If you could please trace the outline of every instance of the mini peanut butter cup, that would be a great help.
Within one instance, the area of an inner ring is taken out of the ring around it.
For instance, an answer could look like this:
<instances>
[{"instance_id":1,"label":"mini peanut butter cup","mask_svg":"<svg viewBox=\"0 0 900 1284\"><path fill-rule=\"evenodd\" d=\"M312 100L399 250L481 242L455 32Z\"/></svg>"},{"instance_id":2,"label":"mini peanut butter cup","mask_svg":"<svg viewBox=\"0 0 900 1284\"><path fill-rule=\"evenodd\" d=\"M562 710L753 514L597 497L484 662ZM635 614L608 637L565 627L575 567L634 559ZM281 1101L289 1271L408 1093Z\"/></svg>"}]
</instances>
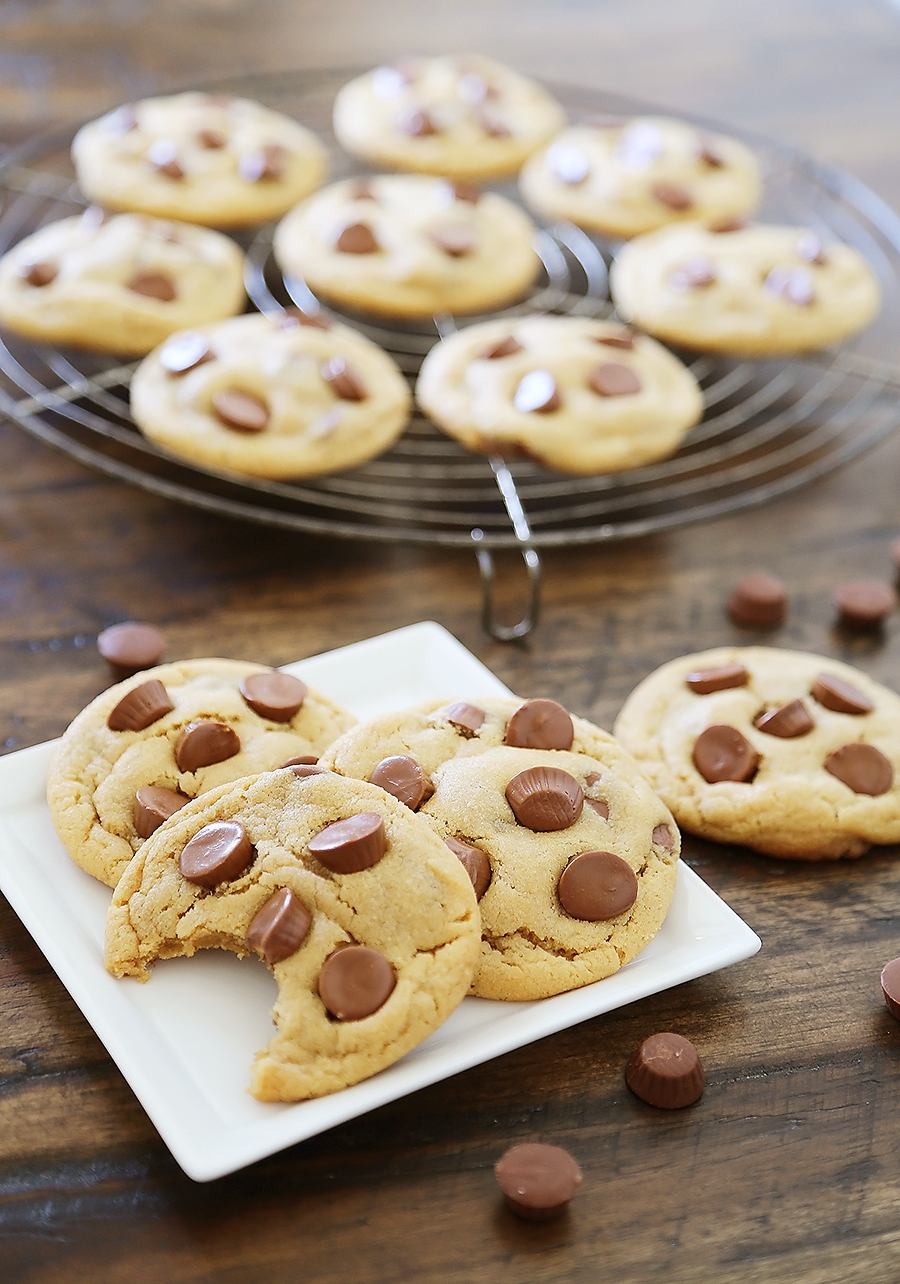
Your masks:
<instances>
[{"instance_id":1,"label":"mini peanut butter cup","mask_svg":"<svg viewBox=\"0 0 900 1284\"><path fill-rule=\"evenodd\" d=\"M690 672L685 677L686 685L695 693L703 695L723 690L747 685L750 676L743 663L733 663Z\"/></svg>"},{"instance_id":2,"label":"mini peanut butter cup","mask_svg":"<svg viewBox=\"0 0 900 1284\"><path fill-rule=\"evenodd\" d=\"M853 629L873 629L879 627L897 606L897 595L891 586L883 582L870 580L858 580L843 583L834 590L833 601L842 626Z\"/></svg>"},{"instance_id":3,"label":"mini peanut butter cup","mask_svg":"<svg viewBox=\"0 0 900 1284\"><path fill-rule=\"evenodd\" d=\"M510 335L490 345L478 354L478 358L490 360L500 359L513 354L522 350L522 346L513 336Z\"/></svg>"},{"instance_id":4,"label":"mini peanut butter cup","mask_svg":"<svg viewBox=\"0 0 900 1284\"><path fill-rule=\"evenodd\" d=\"M754 724L759 731L782 738L795 738L808 734L815 726L812 718L801 700L796 699L756 717Z\"/></svg>"},{"instance_id":5,"label":"mini peanut butter cup","mask_svg":"<svg viewBox=\"0 0 900 1284\"><path fill-rule=\"evenodd\" d=\"M882 991L886 1005L891 1014L900 1022L900 958L895 958L885 965L880 976Z\"/></svg>"},{"instance_id":6,"label":"mini peanut butter cup","mask_svg":"<svg viewBox=\"0 0 900 1284\"><path fill-rule=\"evenodd\" d=\"M373 231L369 225L361 222L357 222L344 227L335 241L335 248L342 253L355 254L366 254L376 252L380 247Z\"/></svg>"},{"instance_id":7,"label":"mini peanut butter cup","mask_svg":"<svg viewBox=\"0 0 900 1284\"><path fill-rule=\"evenodd\" d=\"M308 850L321 864L334 873L347 874L360 872L377 864L386 851L387 842L383 818L378 813L361 813L333 823L309 839Z\"/></svg>"},{"instance_id":8,"label":"mini peanut butter cup","mask_svg":"<svg viewBox=\"0 0 900 1284\"><path fill-rule=\"evenodd\" d=\"M562 1215L582 1181L582 1172L573 1157L561 1147L539 1143L523 1143L509 1148L495 1166L495 1176L508 1208L517 1216L529 1221L547 1221Z\"/></svg>"},{"instance_id":9,"label":"mini peanut butter cup","mask_svg":"<svg viewBox=\"0 0 900 1284\"><path fill-rule=\"evenodd\" d=\"M713 724L702 732L695 742L693 753L693 761L698 771L709 784L725 781L746 782L752 779L761 757L739 730L727 724Z\"/></svg>"},{"instance_id":10,"label":"mini peanut butter cup","mask_svg":"<svg viewBox=\"0 0 900 1284\"><path fill-rule=\"evenodd\" d=\"M693 201L690 193L681 185L670 182L658 182L652 189L652 195L658 201L673 210L682 211L692 207Z\"/></svg>"},{"instance_id":11,"label":"mini peanut butter cup","mask_svg":"<svg viewBox=\"0 0 900 1284\"><path fill-rule=\"evenodd\" d=\"M123 680L143 670L155 666L162 660L166 646L166 640L163 634L152 625L137 621L126 621L106 628L98 635L97 642L98 651L118 680Z\"/></svg>"},{"instance_id":12,"label":"mini peanut butter cup","mask_svg":"<svg viewBox=\"0 0 900 1284\"><path fill-rule=\"evenodd\" d=\"M638 374L628 366L613 362L606 362L597 365L591 370L588 380L589 387L600 396L607 397L634 395L642 390L642 382Z\"/></svg>"},{"instance_id":13,"label":"mini peanut butter cup","mask_svg":"<svg viewBox=\"0 0 900 1284\"><path fill-rule=\"evenodd\" d=\"M249 675L240 682L240 692L246 704L261 717L281 723L288 723L299 711L306 697L308 689L304 683L292 675L274 671Z\"/></svg>"},{"instance_id":14,"label":"mini peanut butter cup","mask_svg":"<svg viewBox=\"0 0 900 1284\"><path fill-rule=\"evenodd\" d=\"M873 745L860 742L852 742L835 749L825 758L824 769L843 783L855 793L878 797L887 792L893 784L893 767L889 759Z\"/></svg>"},{"instance_id":15,"label":"mini peanut butter cup","mask_svg":"<svg viewBox=\"0 0 900 1284\"><path fill-rule=\"evenodd\" d=\"M663 1032L649 1037L637 1049L628 1064L625 1076L627 1085L634 1094L651 1106L663 1109L680 1109L695 1103L702 1095L705 1085L705 1072L695 1047L691 1042L674 1032Z\"/></svg>"},{"instance_id":16,"label":"mini peanut butter cup","mask_svg":"<svg viewBox=\"0 0 900 1284\"><path fill-rule=\"evenodd\" d=\"M186 880L206 888L212 888L223 882L231 881L242 875L255 858L256 852L241 823L233 820L216 822L204 826L183 848L179 860L180 871Z\"/></svg>"},{"instance_id":17,"label":"mini peanut butter cup","mask_svg":"<svg viewBox=\"0 0 900 1284\"><path fill-rule=\"evenodd\" d=\"M323 379L338 398L345 401L359 402L365 400L367 396L366 388L360 376L342 356L334 355L321 365L320 372Z\"/></svg>"},{"instance_id":18,"label":"mini peanut butter cup","mask_svg":"<svg viewBox=\"0 0 900 1284\"><path fill-rule=\"evenodd\" d=\"M271 967L294 954L306 938L312 922L312 916L288 887L283 887L274 893L257 912L248 927L246 941L248 948L255 951Z\"/></svg>"},{"instance_id":19,"label":"mini peanut butter cup","mask_svg":"<svg viewBox=\"0 0 900 1284\"><path fill-rule=\"evenodd\" d=\"M418 762L408 755L395 755L381 760L372 771L369 780L391 794L411 810L416 811L434 792L434 788L430 780Z\"/></svg>"},{"instance_id":20,"label":"mini peanut butter cup","mask_svg":"<svg viewBox=\"0 0 900 1284\"><path fill-rule=\"evenodd\" d=\"M480 901L490 884L492 873L489 856L482 849L468 842L452 837L446 837L444 843L460 861L469 876L474 888L476 899Z\"/></svg>"},{"instance_id":21,"label":"mini peanut butter cup","mask_svg":"<svg viewBox=\"0 0 900 1284\"><path fill-rule=\"evenodd\" d=\"M241 745L237 732L229 725L218 721L202 719L192 722L185 727L176 743L174 753L179 770L192 773L202 768L228 759L240 753Z\"/></svg>"},{"instance_id":22,"label":"mini peanut butter cup","mask_svg":"<svg viewBox=\"0 0 900 1284\"><path fill-rule=\"evenodd\" d=\"M396 986L396 975L391 964L380 952L365 946L348 945L331 954L323 966L318 981L318 993L329 1013L338 1021L356 1021L372 1015L387 1001Z\"/></svg>"},{"instance_id":23,"label":"mini peanut butter cup","mask_svg":"<svg viewBox=\"0 0 900 1284\"><path fill-rule=\"evenodd\" d=\"M483 725L486 717L485 710L465 702L454 703L447 711L446 716L448 722L465 738L469 739L473 738Z\"/></svg>"},{"instance_id":24,"label":"mini peanut butter cup","mask_svg":"<svg viewBox=\"0 0 900 1284\"><path fill-rule=\"evenodd\" d=\"M238 172L241 178L250 183L278 180L284 176L287 157L286 149L279 144L269 144L249 151L241 156L238 165Z\"/></svg>"},{"instance_id":25,"label":"mini peanut butter cup","mask_svg":"<svg viewBox=\"0 0 900 1284\"><path fill-rule=\"evenodd\" d=\"M163 683L157 679L152 679L128 691L112 709L107 718L107 726L113 731L141 731L174 710L174 706Z\"/></svg>"},{"instance_id":26,"label":"mini peanut butter cup","mask_svg":"<svg viewBox=\"0 0 900 1284\"><path fill-rule=\"evenodd\" d=\"M168 340L159 351L158 358L161 366L171 375L185 374L203 364L216 359L206 337L197 331L187 331Z\"/></svg>"},{"instance_id":27,"label":"mini peanut butter cup","mask_svg":"<svg viewBox=\"0 0 900 1284\"><path fill-rule=\"evenodd\" d=\"M135 830L143 840L149 837L172 815L190 801L189 797L179 791L164 786L143 786L136 791L133 809L133 819Z\"/></svg>"},{"instance_id":28,"label":"mini peanut butter cup","mask_svg":"<svg viewBox=\"0 0 900 1284\"><path fill-rule=\"evenodd\" d=\"M256 433L264 431L268 425L270 414L268 406L262 398L240 389L224 389L212 394L212 410L221 422L227 427L243 433Z\"/></svg>"},{"instance_id":29,"label":"mini peanut butter cup","mask_svg":"<svg viewBox=\"0 0 900 1284\"><path fill-rule=\"evenodd\" d=\"M551 832L567 828L577 821L583 809L584 796L580 785L569 773L555 767L535 766L518 773L506 787L505 796L519 823L535 832Z\"/></svg>"},{"instance_id":30,"label":"mini peanut butter cup","mask_svg":"<svg viewBox=\"0 0 900 1284\"><path fill-rule=\"evenodd\" d=\"M874 702L858 688L844 678L824 673L820 673L816 678L811 688L811 694L818 703L829 710L854 716L862 716L873 711Z\"/></svg>"},{"instance_id":31,"label":"mini peanut butter cup","mask_svg":"<svg viewBox=\"0 0 900 1284\"><path fill-rule=\"evenodd\" d=\"M134 274L127 284L127 288L135 293L164 302L172 302L177 296L177 290L171 278L163 273L157 272L143 272Z\"/></svg>"},{"instance_id":32,"label":"mini peanut butter cup","mask_svg":"<svg viewBox=\"0 0 900 1284\"><path fill-rule=\"evenodd\" d=\"M504 742L510 746L523 748L567 750L571 748L574 737L574 729L571 717L566 709L555 701L536 697L526 701L515 710L508 721Z\"/></svg>"},{"instance_id":33,"label":"mini peanut butter cup","mask_svg":"<svg viewBox=\"0 0 900 1284\"><path fill-rule=\"evenodd\" d=\"M590 851L573 856L560 877L557 890L560 903L570 917L584 921L605 921L616 917L632 907L637 899L638 883L634 871L626 861L613 853L601 851Z\"/></svg>"},{"instance_id":34,"label":"mini peanut butter cup","mask_svg":"<svg viewBox=\"0 0 900 1284\"><path fill-rule=\"evenodd\" d=\"M522 377L514 393L513 402L515 409L523 413L533 413L548 414L560 408L562 401L553 375L547 370L533 370Z\"/></svg>"},{"instance_id":35,"label":"mini peanut butter cup","mask_svg":"<svg viewBox=\"0 0 900 1284\"><path fill-rule=\"evenodd\" d=\"M728 600L727 607L728 614L736 623L748 627L771 627L783 622L787 609L787 596L783 582L776 577L764 572L752 572L744 577L737 583Z\"/></svg>"}]
</instances>

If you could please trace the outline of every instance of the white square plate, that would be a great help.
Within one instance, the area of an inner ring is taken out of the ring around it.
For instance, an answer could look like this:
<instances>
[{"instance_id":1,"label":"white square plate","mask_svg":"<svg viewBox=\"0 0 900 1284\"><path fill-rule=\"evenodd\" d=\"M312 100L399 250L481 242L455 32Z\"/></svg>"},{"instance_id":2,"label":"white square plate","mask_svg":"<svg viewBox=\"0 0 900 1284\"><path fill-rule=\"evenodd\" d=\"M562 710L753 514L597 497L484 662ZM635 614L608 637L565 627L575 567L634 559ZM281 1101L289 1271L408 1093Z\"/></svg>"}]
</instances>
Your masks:
<instances>
[{"instance_id":1,"label":"white square plate","mask_svg":"<svg viewBox=\"0 0 900 1284\"><path fill-rule=\"evenodd\" d=\"M199 1182L216 1178L436 1081L586 1019L747 958L760 949L760 939L688 866L680 865L674 901L661 931L641 955L612 977L579 990L536 1002L509 1003L467 997L443 1027L398 1063L366 1081L325 1098L291 1105L260 1104L247 1094L248 1066L274 1031L268 1014L275 1000L275 981L262 963L217 951L159 963L149 984L114 980L103 968L104 925L110 892L71 862L55 834L45 801L45 776L55 744L46 743L0 758L0 887L99 1036L186 1174ZM430 698L510 694L500 681L438 624L424 622L285 667L363 718Z\"/></svg>"}]
</instances>

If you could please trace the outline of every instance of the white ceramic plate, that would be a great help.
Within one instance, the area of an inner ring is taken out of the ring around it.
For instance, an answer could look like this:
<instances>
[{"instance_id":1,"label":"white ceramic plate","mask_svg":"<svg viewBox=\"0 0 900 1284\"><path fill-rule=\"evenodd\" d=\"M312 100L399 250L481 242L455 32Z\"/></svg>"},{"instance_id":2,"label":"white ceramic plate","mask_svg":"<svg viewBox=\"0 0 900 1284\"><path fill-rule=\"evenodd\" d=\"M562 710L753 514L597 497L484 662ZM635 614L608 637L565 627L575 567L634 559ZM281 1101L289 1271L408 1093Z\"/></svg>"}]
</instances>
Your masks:
<instances>
[{"instance_id":1,"label":"white ceramic plate","mask_svg":"<svg viewBox=\"0 0 900 1284\"><path fill-rule=\"evenodd\" d=\"M469 998L437 1032L398 1063L366 1081L325 1098L291 1105L260 1104L247 1094L248 1066L274 1031L268 1014L276 996L274 980L262 963L215 950L158 964L149 983L113 980L103 968L103 938L109 890L81 871L68 857L55 834L45 801L45 776L54 745L49 742L0 758L0 887L99 1036L186 1174L199 1182L216 1178L436 1081L586 1019L747 958L760 948L760 939L688 866L680 865L674 901L663 928L642 954L613 977L573 992L536 1002L510 1003ZM421 623L286 667L363 718L430 698L510 694L503 684L438 624Z\"/></svg>"}]
</instances>

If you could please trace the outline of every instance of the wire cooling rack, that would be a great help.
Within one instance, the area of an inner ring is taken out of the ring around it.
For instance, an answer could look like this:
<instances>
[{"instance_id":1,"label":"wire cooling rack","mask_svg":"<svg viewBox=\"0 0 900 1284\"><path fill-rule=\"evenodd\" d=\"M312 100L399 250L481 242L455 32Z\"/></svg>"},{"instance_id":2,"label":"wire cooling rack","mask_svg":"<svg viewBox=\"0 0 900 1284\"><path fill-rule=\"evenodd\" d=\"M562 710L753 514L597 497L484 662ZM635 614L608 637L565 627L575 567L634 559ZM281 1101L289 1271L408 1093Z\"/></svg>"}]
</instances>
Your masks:
<instances>
[{"instance_id":1,"label":"wire cooling rack","mask_svg":"<svg viewBox=\"0 0 900 1284\"><path fill-rule=\"evenodd\" d=\"M763 163L767 191L760 218L802 225L861 250L879 278L884 303L878 319L864 334L841 347L785 361L744 361L682 354L703 388L706 415L671 459L622 473L572 478L532 464L470 454L417 414L401 441L379 458L349 472L291 483L247 479L195 467L175 459L140 435L129 416L127 391L134 365L0 335L0 409L30 432L89 466L157 494L207 510L274 526L341 537L474 548L483 580L485 629L502 640L522 637L534 626L539 604L541 547L604 542L683 525L766 502L826 474L879 442L900 423L900 220L875 194L850 176L768 140L743 135ZM37 227L84 207L68 157L71 130L38 138L10 153L0 165L0 254ZM565 223L541 229L537 242L544 273L527 300L492 316L546 312L600 317L614 315L607 294L607 269L617 247ZM362 171L335 144L329 124L334 93L352 72L245 77L215 87L256 99L310 125L331 145L333 179ZM310 300L305 284L282 278L271 255L272 226L242 240L247 253L246 285L254 306L267 313ZM391 352L412 383L428 348L458 323L447 315L426 324L393 324L345 313L340 317ZM531 604L520 623L506 628L497 622L492 605L493 549L521 549L530 582ZM554 86L573 120L597 114L626 116L659 110L619 96ZM515 198L514 186L500 183L496 189Z\"/></svg>"}]
</instances>

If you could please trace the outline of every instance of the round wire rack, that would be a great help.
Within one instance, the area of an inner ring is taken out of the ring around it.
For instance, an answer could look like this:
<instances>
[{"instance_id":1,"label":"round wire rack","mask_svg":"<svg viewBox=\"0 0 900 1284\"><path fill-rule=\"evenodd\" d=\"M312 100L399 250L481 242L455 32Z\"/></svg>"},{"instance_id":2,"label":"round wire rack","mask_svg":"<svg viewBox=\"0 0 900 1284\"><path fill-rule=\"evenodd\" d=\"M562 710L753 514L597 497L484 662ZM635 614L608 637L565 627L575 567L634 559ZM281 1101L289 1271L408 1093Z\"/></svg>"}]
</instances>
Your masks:
<instances>
[{"instance_id":1,"label":"round wire rack","mask_svg":"<svg viewBox=\"0 0 900 1284\"><path fill-rule=\"evenodd\" d=\"M808 226L826 240L846 241L863 253L879 279L884 306L867 332L838 348L784 360L747 361L680 353L704 389L705 416L670 459L625 472L587 477L563 476L527 462L470 454L417 414L402 439L383 456L349 472L289 483L252 479L192 466L143 438L129 416L128 387L135 365L80 351L37 345L7 333L0 335L0 410L30 432L91 467L157 494L206 510L280 527L332 536L466 547L475 550L482 578L485 628L501 641L523 637L537 620L541 572L538 548L611 541L683 525L765 502L817 479L878 443L900 423L900 219L866 186L787 147L731 129L753 147L763 167L767 188L761 219ZM10 152L0 166L0 255L34 229L85 207L67 155L72 131L42 136ZM537 246L544 270L528 298L492 316L542 313L614 317L607 293L607 270L618 246L564 223L539 229ZM363 171L336 146L329 123L333 96L352 71L244 77L214 87L256 99L309 125L330 143L334 179ZM343 312L340 317L390 352L413 384L425 353L440 337L483 317L436 316L430 323L395 324ZM240 239L247 254L246 287L254 307L270 314L293 302L308 307L312 298L304 282L283 279L272 256L272 225ZM493 609L494 549L519 548L530 582L530 605L518 625L499 625ZM598 115L630 116L659 110L616 95L553 86L573 120ZM513 184L496 184L497 190L515 199Z\"/></svg>"}]
</instances>

